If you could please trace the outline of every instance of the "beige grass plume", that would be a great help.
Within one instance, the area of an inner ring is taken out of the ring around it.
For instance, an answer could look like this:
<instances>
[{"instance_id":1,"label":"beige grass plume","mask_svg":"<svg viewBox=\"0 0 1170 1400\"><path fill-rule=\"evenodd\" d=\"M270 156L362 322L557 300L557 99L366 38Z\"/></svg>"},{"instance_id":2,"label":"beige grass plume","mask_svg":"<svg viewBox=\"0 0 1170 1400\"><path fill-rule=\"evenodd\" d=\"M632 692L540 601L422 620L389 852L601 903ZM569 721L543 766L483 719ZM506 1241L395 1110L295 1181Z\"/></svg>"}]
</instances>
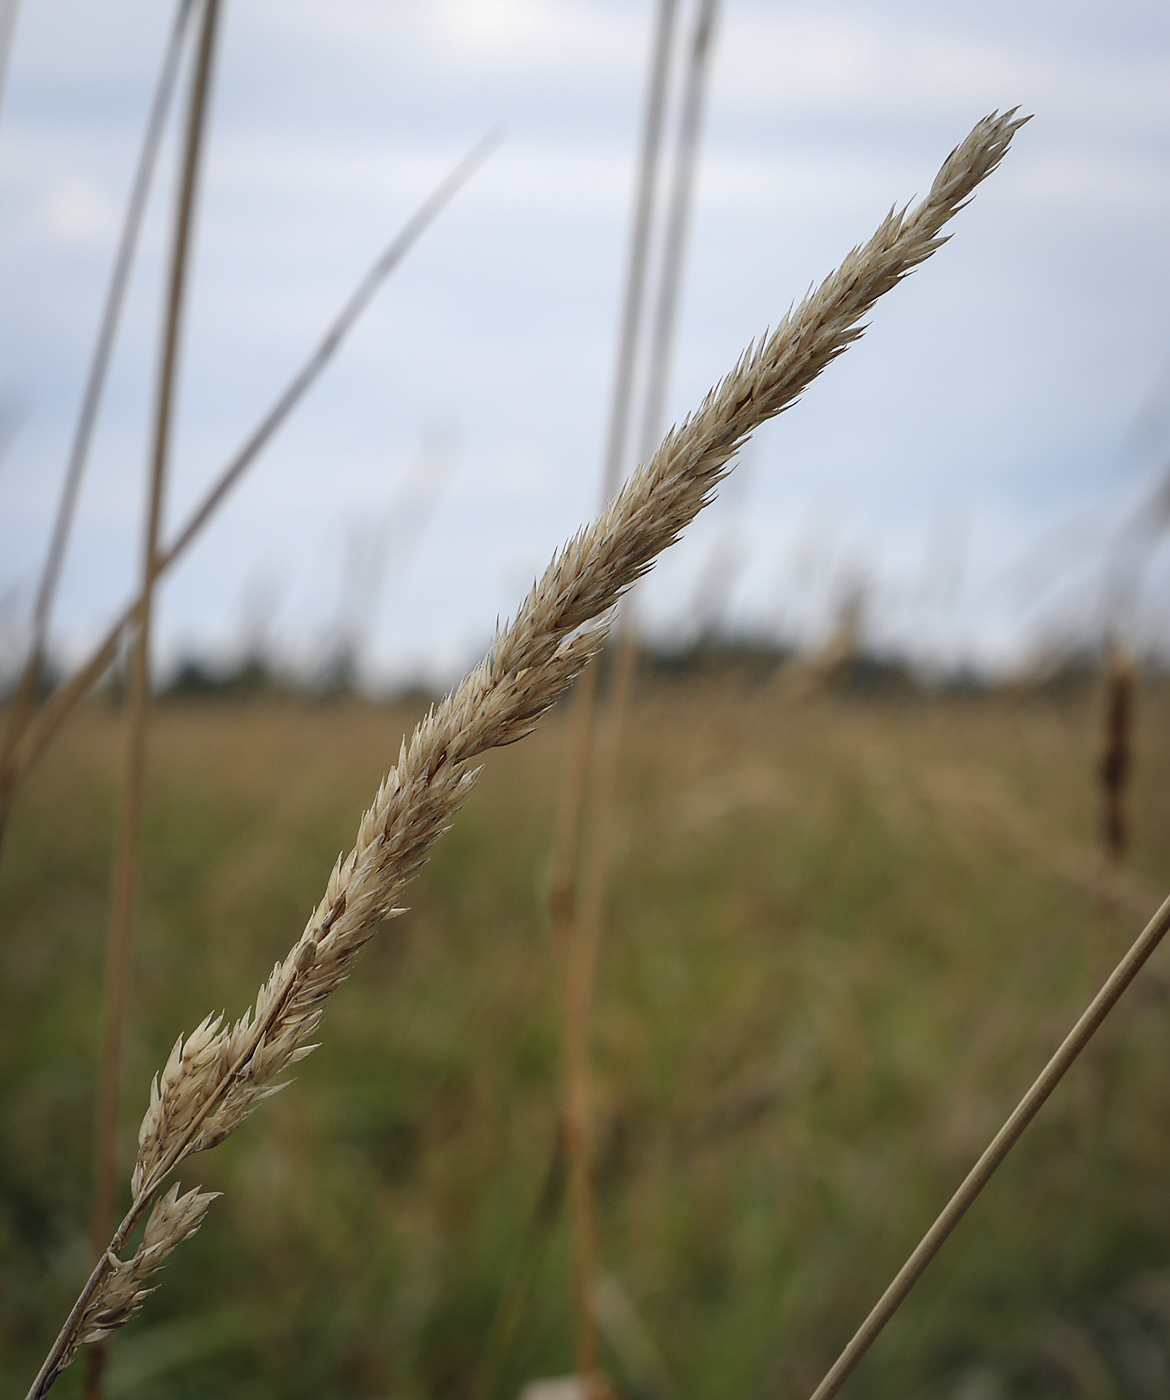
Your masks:
<instances>
[{"instance_id":1,"label":"beige grass plume","mask_svg":"<svg viewBox=\"0 0 1170 1400\"><path fill-rule=\"evenodd\" d=\"M891 211L876 233L762 340L747 349L733 370L665 440L594 523L578 533L555 557L482 662L420 723L362 819L353 851L334 867L325 894L298 941L261 988L254 1007L232 1026L210 1017L176 1047L152 1087L132 1180L133 1204L81 1294L28 1396L42 1397L85 1337L104 1333L128 1319L144 1296L139 1284L197 1227L211 1196L170 1190L153 1208L141 1248L127 1262L117 1259L166 1178L186 1157L221 1142L244 1121L258 1102L279 1089L279 1074L308 1053L327 998L347 975L355 956L382 920L399 912L395 902L474 785L479 755L528 735L603 642L609 610L708 502L737 450L754 429L790 405L833 359L862 334L860 322L877 300L945 241L940 230L999 163L1022 120L1013 111L984 118L944 163L926 199L912 210Z\"/></svg>"}]
</instances>

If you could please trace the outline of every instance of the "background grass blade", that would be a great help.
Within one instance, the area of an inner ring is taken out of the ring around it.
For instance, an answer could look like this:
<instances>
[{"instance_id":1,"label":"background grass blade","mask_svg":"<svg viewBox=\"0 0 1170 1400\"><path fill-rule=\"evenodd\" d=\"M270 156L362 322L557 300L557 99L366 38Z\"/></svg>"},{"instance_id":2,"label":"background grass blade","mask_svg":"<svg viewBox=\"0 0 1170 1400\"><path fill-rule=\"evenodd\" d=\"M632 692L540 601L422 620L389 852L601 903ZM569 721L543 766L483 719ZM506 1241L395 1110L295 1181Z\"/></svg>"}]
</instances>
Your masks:
<instances>
[{"instance_id":1,"label":"background grass blade","mask_svg":"<svg viewBox=\"0 0 1170 1400\"><path fill-rule=\"evenodd\" d=\"M44 665L51 615L105 383L178 71L184 37L194 0L180 0L163 58L132 184L67 463L55 518L33 607L29 650L10 704L0 751L0 774L5 770L15 745L33 713Z\"/></svg>"},{"instance_id":2,"label":"background grass blade","mask_svg":"<svg viewBox=\"0 0 1170 1400\"><path fill-rule=\"evenodd\" d=\"M1170 900L1169 896L1126 954L945 1207L815 1391L810 1400L831 1400L892 1318L939 1249L963 1217L1062 1078L1170 929Z\"/></svg>"},{"instance_id":3,"label":"background grass blade","mask_svg":"<svg viewBox=\"0 0 1170 1400\"><path fill-rule=\"evenodd\" d=\"M151 623L163 502L170 453L181 329L186 300L192 236L220 12L220 0L203 0L202 20L192 78L181 163L166 296L145 516L142 561L142 604L128 660L125 764L117 841L113 863L103 999L103 1021L94 1128L94 1188L90 1235L95 1256L99 1258L112 1229L114 1183L117 1170L122 1050L126 1027L134 920L140 869L140 850L147 733L151 694L150 659ZM100 1341L89 1352L87 1395L90 1400L101 1400L106 1344Z\"/></svg>"},{"instance_id":4,"label":"background grass blade","mask_svg":"<svg viewBox=\"0 0 1170 1400\"><path fill-rule=\"evenodd\" d=\"M187 549L324 370L381 285L452 198L499 143L501 135L493 132L479 142L422 204L358 284L308 359L251 433L174 538L155 558L153 579L164 573ZM114 662L126 628L137 623L145 602L141 592L117 618L89 656L53 694L26 727L0 770L0 853L15 791L32 765L39 759L67 718Z\"/></svg>"}]
</instances>

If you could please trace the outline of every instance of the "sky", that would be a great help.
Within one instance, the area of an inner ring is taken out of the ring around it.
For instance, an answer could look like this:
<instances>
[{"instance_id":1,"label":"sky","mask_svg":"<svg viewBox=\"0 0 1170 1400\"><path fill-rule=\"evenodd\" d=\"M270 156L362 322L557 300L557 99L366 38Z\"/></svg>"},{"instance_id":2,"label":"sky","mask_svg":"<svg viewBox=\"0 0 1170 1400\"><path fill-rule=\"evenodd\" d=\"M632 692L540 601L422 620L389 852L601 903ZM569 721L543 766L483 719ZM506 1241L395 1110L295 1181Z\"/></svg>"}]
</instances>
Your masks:
<instances>
[{"instance_id":1,"label":"sky","mask_svg":"<svg viewBox=\"0 0 1170 1400\"><path fill-rule=\"evenodd\" d=\"M638 618L656 639L679 643L714 625L815 647L829 631L844 596L863 590L868 644L909 654L925 666L1011 668L1057 637L1092 632L1115 612L1143 643L1169 643L1170 563L1153 547L1118 587L1117 543L1161 479L1170 451L1170 11L1151 0L920 3L916 0L723 0L719 14L668 405L680 418L756 338L870 233L890 207L924 194L945 155L986 112L1018 105L1033 116L999 170L954 222L952 241L873 311L868 332L792 409L758 434L721 496L639 590ZM160 673L192 654L226 661L254 642L305 668L349 625L362 639L362 670L371 684L448 680L475 658L561 541L596 511L653 13L651 0L225 0L197 224L165 519L173 530L291 376L361 274L430 190L487 130L503 131L501 145L394 274L319 383L163 586L154 648ZM0 121L0 644L14 656L31 605L145 114L173 10L158 0L21 0ZM76 657L129 595L138 568L151 402L175 178L173 122L152 202L55 616L56 649Z\"/></svg>"}]
</instances>

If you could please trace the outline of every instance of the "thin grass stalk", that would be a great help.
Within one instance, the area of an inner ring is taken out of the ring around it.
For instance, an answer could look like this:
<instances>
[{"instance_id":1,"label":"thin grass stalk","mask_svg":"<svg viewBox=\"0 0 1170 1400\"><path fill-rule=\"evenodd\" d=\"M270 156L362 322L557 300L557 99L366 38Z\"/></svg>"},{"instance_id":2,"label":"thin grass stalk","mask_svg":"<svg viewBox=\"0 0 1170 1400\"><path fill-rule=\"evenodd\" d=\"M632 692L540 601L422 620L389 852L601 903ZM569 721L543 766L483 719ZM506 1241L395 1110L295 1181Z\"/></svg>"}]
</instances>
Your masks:
<instances>
[{"instance_id":1,"label":"thin grass stalk","mask_svg":"<svg viewBox=\"0 0 1170 1400\"><path fill-rule=\"evenodd\" d=\"M95 1341L131 1319L149 1291L142 1284L200 1224L213 1196L196 1188L180 1196L178 1183L158 1197L167 1178L193 1153L215 1147L244 1123L261 1101L283 1088L282 1073L310 1053L328 998L350 974L358 953L384 921L402 912L397 902L475 785L484 753L528 736L602 646L615 605L708 503L752 431L790 406L824 369L864 332L862 322L880 298L947 241L942 229L1002 160L1022 120L1010 112L986 117L946 159L927 196L915 209L891 210L874 235L760 341L750 345L730 372L666 438L600 515L560 549L480 663L418 724L361 820L353 850L337 863L302 934L260 988L253 1006L233 1025L211 1014L186 1038L180 1036L151 1090L131 1179L132 1205L97 1263L27 1395L41 1400L83 1340ZM141 1245L127 1260L118 1255L149 1210Z\"/></svg>"},{"instance_id":2,"label":"thin grass stalk","mask_svg":"<svg viewBox=\"0 0 1170 1400\"><path fill-rule=\"evenodd\" d=\"M565 956L566 1141L575 1248L575 1298L580 1342L583 1322L593 1351L579 1357L579 1373L593 1393L600 1393L597 1347L596 1293L599 1275L597 1209L593 1179L594 1125L592 1045L597 973L614 839L613 811L620 755L621 717L627 705L633 667L616 665L606 695L598 706L596 680L591 715L594 733L589 752L591 764L587 779L595 815ZM633 642L628 628L618 635L616 653ZM600 678L600 666L595 663L589 671ZM583 1363L591 1359L594 1364L586 1370Z\"/></svg>"},{"instance_id":3,"label":"thin grass stalk","mask_svg":"<svg viewBox=\"0 0 1170 1400\"><path fill-rule=\"evenodd\" d=\"M597 1400L606 1393L601 1375L597 1328L592 1287L597 1277L597 1221L592 1179L593 1151L593 1112L590 1055L591 1009L595 977L595 948L586 940L579 915L575 918L566 951L563 1016L564 1056L564 1112L566 1151L569 1168L569 1200L573 1242L574 1310L577 1373L584 1388L585 1400Z\"/></svg>"},{"instance_id":4,"label":"thin grass stalk","mask_svg":"<svg viewBox=\"0 0 1170 1400\"><path fill-rule=\"evenodd\" d=\"M647 99L637 177L635 209L628 259L603 477L603 504L616 492L621 480L630 422L636 363L640 340L653 217L658 178L677 6L677 0L659 0L647 87Z\"/></svg>"},{"instance_id":5,"label":"thin grass stalk","mask_svg":"<svg viewBox=\"0 0 1170 1400\"><path fill-rule=\"evenodd\" d=\"M362 668L361 663L378 616L388 573L404 573L409 569L452 479L458 458L451 444L425 435L415 456L408 465L385 512L371 520L367 509L360 519L351 522L339 590L330 654L326 662L325 685L347 690L357 687Z\"/></svg>"},{"instance_id":6,"label":"thin grass stalk","mask_svg":"<svg viewBox=\"0 0 1170 1400\"><path fill-rule=\"evenodd\" d=\"M629 250L602 477L601 504L603 508L620 484L629 430L635 365L640 341L654 203L657 184L677 0L659 0L647 82L647 99L635 191L635 209ZM562 764L550 881L550 920L554 930L566 936L574 900L579 835L589 758L597 667L587 669L575 690Z\"/></svg>"},{"instance_id":7,"label":"thin grass stalk","mask_svg":"<svg viewBox=\"0 0 1170 1400\"><path fill-rule=\"evenodd\" d=\"M831 1400L880 1334L926 1268L1104 1020L1170 929L1170 898L1166 899L1115 969L920 1242L809 1400Z\"/></svg>"},{"instance_id":8,"label":"thin grass stalk","mask_svg":"<svg viewBox=\"0 0 1170 1400\"><path fill-rule=\"evenodd\" d=\"M19 5L19 0L0 0L0 115L2 115L4 100L6 95Z\"/></svg>"},{"instance_id":9,"label":"thin grass stalk","mask_svg":"<svg viewBox=\"0 0 1170 1400\"><path fill-rule=\"evenodd\" d=\"M562 759L549 892L549 914L555 943L565 954L562 1012L565 1147L569 1168L574 1244L574 1305L577 1373L592 1387L599 1357L594 1300L596 1278L596 1230L590 1180L591 1164L588 1055L581 1036L588 1037L588 1016L582 1023L580 999L592 979L574 936L581 831L588 794L588 774L594 762L596 704L600 681L598 665L589 666L576 686ZM678 0L659 0L646 87L647 95L636 180L633 217L602 477L602 507L613 497L620 484L629 435L635 371L640 345L648 265Z\"/></svg>"},{"instance_id":10,"label":"thin grass stalk","mask_svg":"<svg viewBox=\"0 0 1170 1400\"><path fill-rule=\"evenodd\" d=\"M639 444L639 459L648 459L660 437L673 358L674 342L700 145L701 125L708 83L719 0L699 0L684 87L672 182L664 233L664 247L649 356ZM610 712L604 722L610 731L609 752L615 766L637 653L632 596L623 600L613 651L612 682L607 697ZM594 841L594 866L588 879L603 891L608 881L608 843ZM601 779L601 786L609 791L609 800L599 800L595 820L600 824L609 822L608 807L615 790L615 776Z\"/></svg>"},{"instance_id":11,"label":"thin grass stalk","mask_svg":"<svg viewBox=\"0 0 1170 1400\"><path fill-rule=\"evenodd\" d=\"M700 146L701 129L719 0L700 0L691 44L682 105L650 350L639 446L640 459L646 460L660 437L673 358L675 332ZM610 729L609 752L615 766L637 654L632 596L623 600L613 651L612 682L606 699L610 712L604 723ZM608 880L609 844L597 839L589 882L599 886L601 903ZM607 810L615 791L616 775L601 778L601 787L609 792L608 800L598 800L595 820L600 825L612 820Z\"/></svg>"},{"instance_id":12,"label":"thin grass stalk","mask_svg":"<svg viewBox=\"0 0 1170 1400\"><path fill-rule=\"evenodd\" d=\"M94 1128L94 1186L91 1227L94 1255L100 1257L110 1233L117 1160L122 1049L127 1015L130 963L140 866L140 837L150 699L150 639L160 526L170 448L179 345L190 259L190 248L221 0L205 0L191 91L181 169L162 342L142 557L142 607L128 664L126 764L118 835L112 877L103 1002L103 1025ZM90 1351L87 1400L102 1400L105 1345L101 1342Z\"/></svg>"},{"instance_id":13,"label":"thin grass stalk","mask_svg":"<svg viewBox=\"0 0 1170 1400\"><path fill-rule=\"evenodd\" d=\"M155 556L151 584L183 554L321 374L380 287L436 218L502 139L494 131L481 140L422 203L361 280L306 361L225 467L171 543ZM90 655L54 693L27 726L0 772L0 843L19 783L47 748L66 719L115 661L125 630L137 626L145 603L142 592L123 610Z\"/></svg>"},{"instance_id":14,"label":"thin grass stalk","mask_svg":"<svg viewBox=\"0 0 1170 1400\"><path fill-rule=\"evenodd\" d=\"M183 41L194 0L179 0L161 65L132 184L70 450L47 552L33 607L29 650L10 706L0 751L0 773L5 767L34 710L44 664L51 614L125 297L179 67Z\"/></svg>"},{"instance_id":15,"label":"thin grass stalk","mask_svg":"<svg viewBox=\"0 0 1170 1400\"><path fill-rule=\"evenodd\" d=\"M592 840L587 850L576 855L583 865L580 902L573 901L566 957L565 1021L566 1059L566 1120L575 1244L578 1371L589 1386L597 1368L597 1329L595 1311L598 1277L596 1200L592 1181L593 1141L592 1039L597 970L614 849L614 813L622 732L633 681L636 647L630 597L621 606L608 686L598 676L586 694L588 731L581 800L592 799ZM646 461L660 433L698 155L701 118L708 77L718 0L699 0L684 86L672 184L664 229L664 245L642 417L640 455Z\"/></svg>"},{"instance_id":16,"label":"thin grass stalk","mask_svg":"<svg viewBox=\"0 0 1170 1400\"><path fill-rule=\"evenodd\" d=\"M665 225L663 255L650 349L639 452L641 461L649 456L661 436L671 365L683 271L693 208L694 186L719 0L699 0L683 93L671 192Z\"/></svg>"}]
</instances>

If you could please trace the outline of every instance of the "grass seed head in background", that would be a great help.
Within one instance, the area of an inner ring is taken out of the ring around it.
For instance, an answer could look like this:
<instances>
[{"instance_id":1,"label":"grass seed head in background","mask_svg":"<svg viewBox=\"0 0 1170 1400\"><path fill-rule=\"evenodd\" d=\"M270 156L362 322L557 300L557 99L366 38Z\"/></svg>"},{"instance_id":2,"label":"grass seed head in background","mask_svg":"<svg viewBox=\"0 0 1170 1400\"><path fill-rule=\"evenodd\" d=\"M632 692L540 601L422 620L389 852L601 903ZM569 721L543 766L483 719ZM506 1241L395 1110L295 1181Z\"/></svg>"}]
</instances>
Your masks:
<instances>
[{"instance_id":1,"label":"grass seed head in background","mask_svg":"<svg viewBox=\"0 0 1170 1400\"><path fill-rule=\"evenodd\" d=\"M1022 120L1013 111L984 118L945 161L926 199L912 210L891 211L876 233L755 346L638 470L595 522L576 535L553 560L482 662L420 723L362 819L354 848L332 871L326 892L300 938L261 988L254 1007L230 1027L210 1017L184 1042L180 1040L152 1091L132 1180L133 1204L82 1292L28 1396L42 1397L76 1350L86 1327L106 1331L126 1320L135 1305L123 1302L131 1280L153 1270L198 1224L208 1198L163 1198L150 1217L147 1240L129 1261L116 1261L167 1176L191 1153L216 1145L240 1125L260 1100L277 1089L276 1077L308 1052L327 997L345 978L358 951L387 916L476 781L475 761L485 752L525 737L568 686L605 638L608 611L702 509L751 431L789 406L832 360L863 333L860 322L877 300L946 241L940 231L1001 160Z\"/></svg>"}]
</instances>

